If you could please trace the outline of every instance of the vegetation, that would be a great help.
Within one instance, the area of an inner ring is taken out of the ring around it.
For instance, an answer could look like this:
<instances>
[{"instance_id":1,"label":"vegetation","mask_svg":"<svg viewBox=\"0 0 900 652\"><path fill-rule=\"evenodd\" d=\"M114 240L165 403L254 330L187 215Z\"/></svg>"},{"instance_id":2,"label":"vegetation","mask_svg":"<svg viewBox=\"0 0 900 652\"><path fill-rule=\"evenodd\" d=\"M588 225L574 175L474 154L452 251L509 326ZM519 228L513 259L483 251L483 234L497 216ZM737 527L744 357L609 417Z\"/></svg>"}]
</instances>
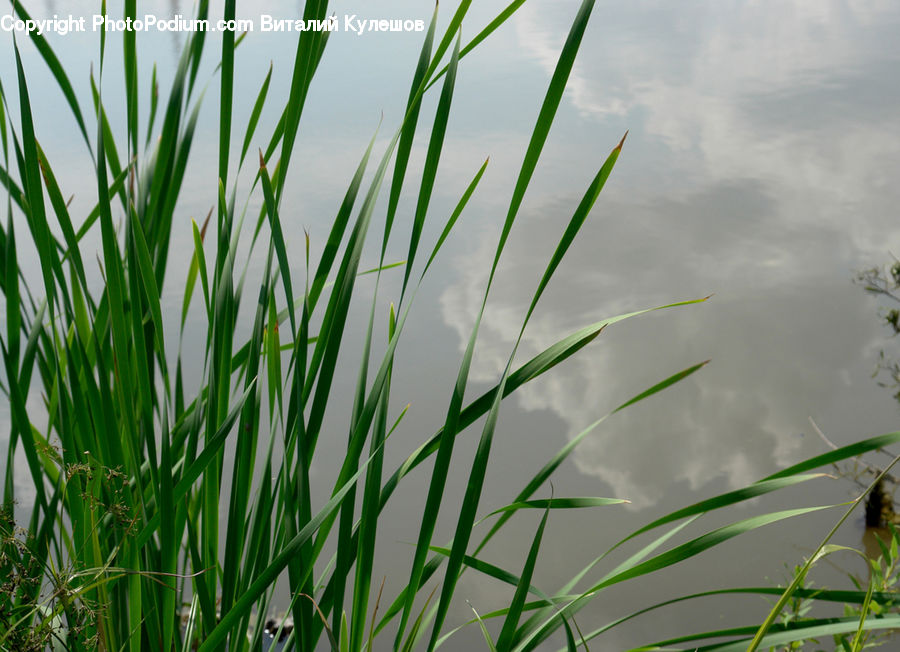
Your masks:
<instances>
[{"instance_id":1,"label":"vegetation","mask_svg":"<svg viewBox=\"0 0 900 652\"><path fill-rule=\"evenodd\" d=\"M477 189L487 161L472 176L430 250L420 251L450 114L459 62L514 14L525 0L515 0L465 45L458 34L471 2L462 1L442 34L432 18L412 73L406 113L383 152L369 142L338 206L328 240L318 248L307 236L302 269L285 244L282 201L304 106L329 35L313 30L299 33L290 91L271 134L257 134L272 77L262 77L247 125L233 124L236 34L224 33L214 83L219 84L218 202L204 224L192 223L193 249L179 320L164 315L161 300L173 237L184 237L173 220L190 157L202 96L198 65L209 43L202 32L190 35L167 97L161 96L155 79L139 79L137 35L123 32L126 138L115 140L104 93L104 60L114 54L101 32L98 77L91 77L92 108L81 107L67 73L44 36L30 37L54 77L91 156L97 203L87 215L72 215L33 117L28 80L16 40L7 45L15 59L17 78L0 80L1 181L6 191L6 221L0 232L0 285L4 298L2 389L11 411L0 533L0 650L18 650L260 650L276 581L290 585L293 649L370 650L377 636L380 647L435 649L455 633L446 620L461 573L480 573L511 585L508 607L475 617L490 650L534 650L555 636L571 651L667 601L583 632L575 616L609 586L658 571L766 524L826 508L817 506L767 513L686 537L703 514L823 476L812 470L900 440L900 433L885 434L805 461L750 485L675 511L626 536L553 593L531 584L545 529L554 510L604 508L623 498L553 496L548 481L581 440L611 417L703 368L703 361L665 378L612 410L567 444L525 483L507 507L484 516L480 502L503 398L588 345L609 325L648 311L610 317L569 334L521 366L513 365L516 349L537 304L612 172L625 138L593 173L533 294L505 369L491 389L467 404L465 397L479 326L499 262L545 144L595 3L584 0L575 16L535 122L509 202L481 305L449 397L444 425L390 473L385 468L385 450L405 413L391 414L392 364L421 281ZM658 646L724 650L780 645L805 638L857 634L900 626L900 616L874 610L893 586L893 564L855 592L811 591L800 587L813 561L831 551L825 540L788 589L732 588L705 594L782 595L764 624L659 642ZM376 594L374 556L381 512L409 472L426 461L434 466L405 586L397 595ZM417 132L426 131L428 147L414 209L401 292L389 314L378 314L378 291L405 181ZM522 509L543 513L527 557L500 568L479 559L479 552ZM348 328L348 314L382 190L389 197L382 232L367 325L358 331ZM186 387L183 354L167 347L166 330L183 329L192 300L206 318L202 383ZM316 502L311 474L326 416L347 429L342 468L328 483L328 500ZM358 379L349 416L332 413L337 357L350 341L362 342ZM451 544L442 548L432 541L450 473L469 473L466 493ZM777 620L789 599L859 604L859 611L840 618ZM260 284L249 289L252 327L245 339L238 327L249 274L237 259L238 244L249 240L265 267ZM23 456L36 491L27 526L13 520L17 452ZM453 463L455 439L484 416L474 462ZM87 233L99 234L103 288L93 288L85 268L97 253L84 243ZM41 279L28 280L16 244L29 239L38 255ZM423 95L440 94L430 129L419 130ZM329 15L326 1L310 0L303 19L321 21ZM239 196L238 172L251 164L256 177L248 196ZM373 336L377 319L388 321L389 342L381 348ZM25 407L33 394L45 400L40 419ZM606 555L620 548L628 557L614 566ZM261 200L260 214L247 214L250 196ZM136 0L124 0L124 15L136 16ZM235 1L225 0L224 18L235 18ZM197 15L209 16L209 2L201 0ZM265 143L258 156L249 153L254 142ZM27 10L14 3L13 12L26 20ZM148 113L141 110L143 93L150 96Z\"/></svg>"}]
</instances>

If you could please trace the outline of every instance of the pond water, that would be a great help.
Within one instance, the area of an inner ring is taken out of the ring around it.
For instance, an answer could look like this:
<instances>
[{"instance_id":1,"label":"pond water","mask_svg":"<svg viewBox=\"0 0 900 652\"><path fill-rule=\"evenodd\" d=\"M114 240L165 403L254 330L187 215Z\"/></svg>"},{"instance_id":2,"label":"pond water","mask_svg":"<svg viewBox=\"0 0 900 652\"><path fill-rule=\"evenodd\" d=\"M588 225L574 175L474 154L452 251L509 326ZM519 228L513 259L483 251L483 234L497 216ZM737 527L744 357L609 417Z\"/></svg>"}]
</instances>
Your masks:
<instances>
[{"instance_id":1,"label":"pond water","mask_svg":"<svg viewBox=\"0 0 900 652\"><path fill-rule=\"evenodd\" d=\"M578 355L517 393L501 413L481 513L508 503L538 466L581 429L626 399L680 369L710 358L708 367L658 396L616 416L587 437L554 479L556 496L594 495L628 498L630 506L553 515L534 583L553 591L624 534L677 507L750 482L827 448L809 422L810 416L837 446L897 429L898 403L872 377L880 350L895 346L878 319L878 303L851 281L858 270L891 263L900 250L897 208L900 203L900 75L900 4L887 0L710 1L597 3L546 149L503 257L478 340L470 390L472 398L498 380L536 285L566 223L597 168L626 131L630 133L619 161L593 212L529 325L517 359L523 361L575 329L609 315L712 294L704 304L662 311L614 325ZM426 242L433 242L445 217L486 156L492 157L483 181L418 297L396 366L392 394L397 410L411 402L410 412L388 446L390 471L442 424L457 367L475 318L518 168L560 48L579 2L533 1L462 62ZM301 261L304 227L320 247L355 165L383 115L379 154L400 119L422 34L338 32L330 40L301 123L300 142L283 201L286 239ZM724 585L774 585L820 541L839 514L833 511L757 532L692 562L610 592L578 618L583 632L667 596ZM73 121L32 45L19 39L31 87L38 135L78 216L93 203L80 174L90 162ZM165 286L164 307L177 316L191 247L189 217L201 221L215 201L217 81L212 83L195 143ZM769 605L753 599L658 611L597 641L597 649L621 649L698 627L759 622ZM238 50L235 125L245 124L265 72L273 64L270 107L286 99L295 40L288 35L251 32ZM418 469L387 511L376 562L389 590L406 579L429 471ZM99 54L95 35L50 36L86 110L90 105L88 70ZM731 521L774 506L824 504L849 498L851 483L827 480L730 512ZM155 60L163 89L171 79L183 34L140 35L142 93ZM524 559L538 520L522 516L485 552L485 558L515 569ZM323 497L344 450L347 417L331 412L316 471ZM336 3L337 14L429 20L429 2ZM482 613L502 604L509 590L467 572L457 593ZM114 130L123 126L118 39L111 35L103 89ZM9 99L15 96L15 66L10 33L0 33L0 76ZM93 14L93 4L30 2L32 15ZM477 3L462 30L471 38L505 3ZM358 358L348 346L337 383L351 396ZM453 456L466 472L481 429L469 429ZM413 172L395 232L408 232L418 180ZM149 2L140 9L162 15L191 14L188 2ZM388 273L381 288L385 302L397 299L402 273ZM862 546L862 513L840 535L847 544ZM457 514L448 512L439 519L436 543L450 539ZM448 506L463 499L465 472L450 477ZM270 2L265 10L275 16L295 16L297 2ZM450 642L448 650L481 644L475 629ZM351 317L363 327L369 300L361 294ZM0 405L0 448L7 442L8 405ZM415 142L412 171L425 159L425 137ZM406 243L397 238L387 258L403 259ZM277 116L264 112L259 134L269 134ZM841 573L825 569L814 581L834 584ZM460 599L451 625L472 614ZM421 124L430 124L435 95L426 103ZM376 236L363 266L377 264ZM209 58L200 83L213 78ZM239 16L259 13L238 3ZM202 324L196 305L189 323ZM442 26L452 11L441 5ZM177 328L166 334L177 348ZM199 382L199 367L185 384Z\"/></svg>"}]
</instances>

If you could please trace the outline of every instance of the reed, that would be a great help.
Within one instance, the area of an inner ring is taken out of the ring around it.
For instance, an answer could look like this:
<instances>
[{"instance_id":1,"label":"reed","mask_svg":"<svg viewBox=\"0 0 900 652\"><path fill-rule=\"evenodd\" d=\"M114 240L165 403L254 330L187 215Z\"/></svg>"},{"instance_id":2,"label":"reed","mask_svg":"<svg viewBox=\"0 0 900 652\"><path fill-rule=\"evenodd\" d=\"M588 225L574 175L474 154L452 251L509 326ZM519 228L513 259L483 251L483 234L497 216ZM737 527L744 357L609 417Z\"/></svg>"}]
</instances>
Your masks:
<instances>
[{"instance_id":1,"label":"reed","mask_svg":"<svg viewBox=\"0 0 900 652\"><path fill-rule=\"evenodd\" d=\"M393 363L421 282L477 190L488 161L474 171L450 215L431 215L430 202L442 156L460 61L513 15L525 1L513 1L466 44L459 31L472 2L463 0L439 32L436 7L413 71L405 115L382 150L370 140L336 209L328 239L319 250L307 239L303 257L287 251L282 201L305 103L327 42L327 31L299 32L288 100L280 107L269 107L271 72L257 80L254 99L235 94L235 62L241 37L225 32L214 79L219 88L217 204L202 224L192 223L193 252L184 286L181 315L164 315L160 296L166 279L175 222L202 99L198 63L211 44L202 32L189 36L169 91L160 94L154 70L149 111L141 110L137 35L123 33L126 139L117 142L109 125L103 61L113 55L101 31L99 68L91 79L92 107L81 107L68 73L44 36L30 37L60 89L94 166L87 172L98 201L88 214L71 215L48 152L42 150L18 41L3 43L16 65L16 78L0 80L5 226L0 227L0 283L4 299L2 388L11 412L3 491L0 608L0 650L265 650L258 619L271 611L276 581L288 584L294 628L287 643L295 649L371 650L373 645L434 650L454 635L446 620L460 575L479 572L512 586L507 608L475 617L491 650L534 650L558 634L571 651L645 610L581 633L575 615L612 585L660 570L769 523L823 509L821 505L763 514L669 544L705 513L820 477L815 468L900 440L900 432L871 439L800 464L751 485L678 510L630 534L554 592L531 584L544 533L557 509L597 509L624 502L622 498L553 496L548 481L581 440L610 418L702 369L705 361L673 374L623 402L582 432L530 477L507 507L484 516L481 499L503 399L585 347L609 325L656 310L698 303L698 298L604 319L565 336L522 365L513 362L530 317L612 172L626 139L617 137L573 210L536 288L504 370L491 389L467 404L465 397L479 329L499 262L550 132L595 2L581 2L538 113L505 214L479 311L448 397L444 424L394 470L385 469L385 450L404 415L390 413ZM418 536L400 592L376 596L375 552L382 510L411 471L425 461L433 465ZM352 341L362 345L340 470L326 481L328 500L316 500L311 469L321 454L320 435L334 397L338 355ZM478 559L479 552L509 520L525 509L543 513L527 557L502 568ZM199 305L205 321L201 383L186 387L182 351L167 346L166 331L184 331L190 305ZM376 311L390 238L408 238L401 291L387 316ZM438 514L455 514L444 500L449 474L469 474L452 541L444 548L433 542ZM18 500L12 474L18 451L23 455L36 492L27 524L14 524L11 506ZM404 235L393 230L407 176L420 177L411 229ZM818 635L816 627L799 622L759 634L763 646ZM458 436L484 417L474 461L462 464L453 454ZM374 287L357 288L363 251L379 227ZM258 286L246 287L247 271L237 260L237 246L246 241L265 269ZM26 238L38 253L40 280L27 281L16 248ZM353 298L370 304L368 323L357 329L347 322ZM429 145L422 168L409 175L411 145L423 136ZM886 628L900 625L892 615L875 621L828 623L827 627ZM329 14L326 1L309 0L302 18L322 22ZM248 295L253 326L245 338L237 320ZM92 288L85 267L99 260L105 285ZM423 242L427 219L443 221L437 241ZM25 400L36 393L45 398L45 414L30 414ZM378 319L389 322L389 342L383 347L374 339ZM245 195L236 177L250 165L256 178ZM610 567L608 552L634 547L626 561ZM424 116L422 99L427 93L438 95L433 116ZM247 101L248 124L235 124L234 107ZM262 110L281 117L263 136ZM137 0L124 0L124 17L137 17ZM757 629L729 632L744 646ZM868 605L865 590L840 599ZM208 0L200 1L197 18L212 17ZM225 0L222 17L235 17L235 0ZM263 204L259 214L245 214L251 197ZM100 238L100 252L86 245L88 233ZM388 195L386 215L376 210L381 193ZM13 2L12 12L27 20L27 9ZM771 594L771 589L721 590Z\"/></svg>"}]
</instances>

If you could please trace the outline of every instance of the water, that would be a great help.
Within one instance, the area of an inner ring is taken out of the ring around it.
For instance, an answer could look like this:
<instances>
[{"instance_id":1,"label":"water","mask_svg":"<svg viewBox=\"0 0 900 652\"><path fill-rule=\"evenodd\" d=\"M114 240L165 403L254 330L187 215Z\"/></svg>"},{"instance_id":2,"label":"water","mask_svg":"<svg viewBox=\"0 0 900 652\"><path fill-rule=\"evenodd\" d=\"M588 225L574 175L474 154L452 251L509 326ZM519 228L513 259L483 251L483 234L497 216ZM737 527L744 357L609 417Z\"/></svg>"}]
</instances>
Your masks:
<instances>
[{"instance_id":1,"label":"water","mask_svg":"<svg viewBox=\"0 0 900 652\"><path fill-rule=\"evenodd\" d=\"M565 223L597 168L627 129L630 133L620 160L591 217L531 321L518 357L522 361L584 324L621 312L715 294L701 306L665 311L614 326L583 352L521 391L502 412L481 512L506 504L531 474L575 433L619 403L680 368L711 358L703 372L608 422L585 441L554 479L555 494L628 497L631 506L553 516L534 583L554 590L623 534L674 508L754 480L827 448L808 423L811 416L837 445L897 429L897 403L871 379L879 350L895 346L877 320L877 303L850 281L857 270L890 262L899 249L897 172L900 165L898 6L891 2L709 2L597 4L548 145L501 263L476 350L471 396L497 382L534 288ZM388 449L390 471L442 422L453 379L475 315L521 156L577 2L532 2L462 64L426 242L434 241L440 223L486 156L492 156L485 178L420 295L395 370L394 403L413 406ZM337 33L329 43L301 125L299 150L284 201L287 241L301 252L304 226L320 246L361 151L384 113L381 148L401 114L421 35ZM777 584L838 518L836 513L768 529L657 576L613 590L579 618L583 631L670 595L720 586ZM201 122L168 273L164 302L172 314L180 314L180 288L191 252L188 216L200 221L215 201L213 175L217 139ZM64 109L52 83L33 83L38 135L76 209L92 202L78 187L85 149ZM235 125L244 124L270 60L274 62L270 106L286 98L294 47L289 36L252 33L239 49ZM717 600L697 609L660 611L603 639L601 647L614 650L684 631L685 619L703 626L760 620L768 606L757 599L727 607ZM405 580L429 470L418 469L388 511L376 561L389 590ZM86 70L97 55L95 38L52 37L87 109ZM508 600L508 590L468 573L461 583L453 624L471 616L462 597L483 613ZM513 568L523 560L537 521L523 515L484 557ZM164 88L175 66L178 34L143 39L143 93L155 57ZM784 506L843 500L853 491L848 483L822 481L781 496ZM431 9L410 1L339 7L335 11L428 20ZM323 496L343 450L326 447L317 471ZM503 3L479 3L463 35L472 37ZM122 96L115 56L110 54L103 88L108 102ZM479 431L474 427L453 454L466 469ZM348 350L338 381L350 394L357 361ZM408 226L418 180L412 176L397 232ZM7 94L15 93L13 57L4 56L0 70ZM21 42L28 75L45 74L34 50ZM454 475L448 488L449 506L461 500L466 478ZM175 0L145 7L160 14L191 11ZM861 547L862 515L840 536ZM440 519L435 541L450 539L455 513ZM732 521L777 504L771 501L734 510ZM81 9L32 2L34 15ZM332 441L342 442L347 423L331 414ZM266 11L290 17L297 3L281 2ZM395 298L400 275L386 279L385 297ZM413 167L424 159L426 143L416 141ZM388 258L403 259L405 243L396 241ZM215 107L216 82L208 90L207 109ZM122 131L122 116L109 108L114 127ZM423 112L422 124L430 123L434 97ZM368 305L359 300L355 317L364 320ZM11 37L3 33L0 46L11 52ZM480 635L457 638L460 649ZM264 113L261 135L275 118ZM378 260L374 246L363 265Z\"/></svg>"}]
</instances>

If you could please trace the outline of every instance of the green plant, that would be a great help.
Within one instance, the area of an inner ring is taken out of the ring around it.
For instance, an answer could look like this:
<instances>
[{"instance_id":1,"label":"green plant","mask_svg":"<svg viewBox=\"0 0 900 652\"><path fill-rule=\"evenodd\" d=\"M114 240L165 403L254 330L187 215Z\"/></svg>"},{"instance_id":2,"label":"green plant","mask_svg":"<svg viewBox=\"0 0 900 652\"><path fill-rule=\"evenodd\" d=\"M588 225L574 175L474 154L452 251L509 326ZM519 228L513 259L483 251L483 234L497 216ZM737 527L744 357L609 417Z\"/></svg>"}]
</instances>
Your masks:
<instances>
[{"instance_id":1,"label":"green plant","mask_svg":"<svg viewBox=\"0 0 900 652\"><path fill-rule=\"evenodd\" d=\"M73 216L39 140L19 45L15 40L16 92L0 84L0 127L8 216L0 234L0 282L5 300L5 327L0 339L11 418L3 501L8 507L17 500L12 474L17 450L23 452L36 492L27 529L21 532L4 516L2 568L14 579L0 590L0 650L59 643L73 649L258 650L264 635L256 620L269 612L276 581L289 583L294 627L289 640L298 649L369 650L375 636L394 640L395 649L435 648L453 634L444 627L460 574L475 571L511 585L508 608L476 617L492 650L531 650L558 633L572 650L636 614L582 634L574 617L606 587L665 568L763 525L823 508L807 507L750 517L659 551L703 514L814 478L810 470L900 440L896 432L814 458L751 485L678 510L633 532L553 594L531 585L543 534L553 510L598 507L625 502L621 498L536 496L576 445L606 419L702 369L705 361L672 375L625 401L578 435L533 475L507 507L486 516L493 524L482 534L479 506L502 399L586 346L609 325L649 311L644 310L599 321L566 336L518 368L513 365L516 350L535 307L611 174L625 140L618 143L593 176L562 234L522 321L519 338L496 385L467 405L464 399L481 319L498 264L553 123L594 3L584 0L575 17L537 117L509 203L481 306L449 398L444 425L386 476L385 448L405 413L391 414L393 359L421 281L481 181L487 161L474 174L426 258L420 251L461 60L510 17L525 1L515 0L464 46L458 33L471 3L461 1L440 38L432 18L413 75L406 112L384 151L376 155L374 137L363 153L316 260L307 236L303 270L287 250L281 204L306 99L329 33L313 28L299 33L288 98L258 157L249 154L268 96L271 72L261 80L248 122L234 140L234 56L241 39L223 32L218 69L218 202L203 224L191 223L194 248L177 325L162 312L161 296L176 228L173 218L190 158L202 97L197 79L207 38L203 32L190 34L167 98L160 101L155 75L150 81L148 114L141 111L137 35L123 32L126 139L114 141L103 84L108 42L101 31L99 76L91 78L92 112L84 113L66 71L43 35L29 35L58 84L93 161L97 203L87 215ZM371 603L379 515L405 476L428 459L434 466L407 583L379 616ZM440 91L423 166L397 305L387 313L389 342L379 354L374 336L381 274L395 266L386 261L425 93L437 85ZM322 505L313 500L311 471L330 404L339 352L355 336L363 343L342 465ZM432 541L458 436L481 417L485 418L454 537L447 548ZM489 564L477 557L485 545L518 511L538 509L544 516L518 573ZM346 329L379 192L389 195L367 325L359 333ZM201 385L186 388L182 355L166 346L166 329L184 329L189 306L197 293L206 321ZM237 246L246 239L265 261L261 279L251 292L252 327L246 339L237 334L249 267L238 265ZM24 224L39 258L41 279L35 289L17 257ZM588 576L608 554L670 525L596 580ZM103 288L93 288L84 269L96 253L84 244L85 234L99 232ZM48 425L40 429L25 403L34 392L43 395ZM326 1L307 1L302 18L321 25L329 16ZM254 161L255 178L248 196L239 200L238 172ZM420 595L442 570L438 585L423 605ZM136 0L125 0L124 16L137 16ZM235 1L225 1L224 19L235 18ZM199 2L198 18L210 17L209 2ZM806 624L780 633L809 636ZM250 196L261 200L260 213L249 213ZM26 21L26 9L14 2L14 14Z\"/></svg>"}]
</instances>

